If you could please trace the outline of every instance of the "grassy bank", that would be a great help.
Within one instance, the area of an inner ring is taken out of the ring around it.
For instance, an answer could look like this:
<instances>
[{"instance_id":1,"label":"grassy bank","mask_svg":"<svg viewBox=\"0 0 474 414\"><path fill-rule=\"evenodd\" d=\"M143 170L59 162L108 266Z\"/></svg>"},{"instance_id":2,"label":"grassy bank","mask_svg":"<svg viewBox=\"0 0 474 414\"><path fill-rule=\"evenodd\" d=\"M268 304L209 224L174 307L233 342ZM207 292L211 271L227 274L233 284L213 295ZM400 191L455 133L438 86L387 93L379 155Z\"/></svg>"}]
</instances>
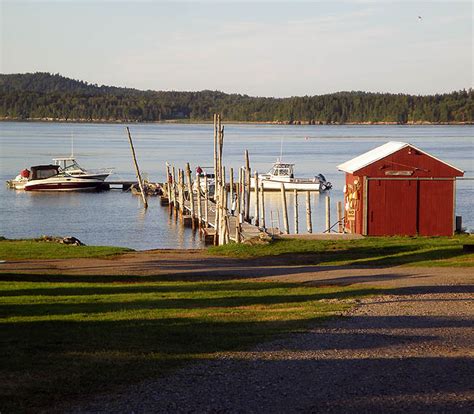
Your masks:
<instances>
[{"instance_id":1,"label":"grassy bank","mask_svg":"<svg viewBox=\"0 0 474 414\"><path fill-rule=\"evenodd\" d=\"M469 236L457 236L452 238L444 237L371 237L353 240L318 240L284 239L278 240L267 245L255 245L233 244L211 248L210 252L215 254L241 258L252 258L270 256L277 256L287 264L346 265L383 266L403 265L416 266L474 266L474 255L463 252L463 244L474 244L474 239Z\"/></svg>"},{"instance_id":2,"label":"grassy bank","mask_svg":"<svg viewBox=\"0 0 474 414\"><path fill-rule=\"evenodd\" d=\"M2 367L1 412L38 412L59 402L70 400L89 393L106 391L122 384L128 384L161 375L185 362L215 357L221 352L244 348L278 335L301 330L311 321L321 320L350 306L347 301L328 301L328 299L351 299L373 294L375 290L337 287L331 288L318 288L292 284L238 281L226 282L162 282L158 278L109 276L106 283L103 278L92 276L40 276L5 274L0 276L1 325L2 333L0 358Z\"/></svg>"},{"instance_id":3,"label":"grassy bank","mask_svg":"<svg viewBox=\"0 0 474 414\"><path fill-rule=\"evenodd\" d=\"M80 246L66 245L53 242L40 241L36 240L14 240L2 239L0 242L0 260L44 259L89 258L111 256L123 253L132 250L126 248L102 246Z\"/></svg>"}]
</instances>

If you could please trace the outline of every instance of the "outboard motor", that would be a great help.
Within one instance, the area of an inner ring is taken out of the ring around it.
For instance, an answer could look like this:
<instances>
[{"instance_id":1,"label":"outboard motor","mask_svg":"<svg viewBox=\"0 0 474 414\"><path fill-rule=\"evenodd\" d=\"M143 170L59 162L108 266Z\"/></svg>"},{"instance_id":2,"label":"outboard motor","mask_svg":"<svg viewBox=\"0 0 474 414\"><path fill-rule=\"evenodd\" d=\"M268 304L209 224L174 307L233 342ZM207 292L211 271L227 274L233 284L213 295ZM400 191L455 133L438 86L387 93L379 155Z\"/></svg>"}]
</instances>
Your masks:
<instances>
[{"instance_id":1,"label":"outboard motor","mask_svg":"<svg viewBox=\"0 0 474 414\"><path fill-rule=\"evenodd\" d=\"M323 191L328 190L332 188L332 186L331 182L327 181L323 174L319 174L316 176L319 181L320 185L320 186Z\"/></svg>"}]
</instances>

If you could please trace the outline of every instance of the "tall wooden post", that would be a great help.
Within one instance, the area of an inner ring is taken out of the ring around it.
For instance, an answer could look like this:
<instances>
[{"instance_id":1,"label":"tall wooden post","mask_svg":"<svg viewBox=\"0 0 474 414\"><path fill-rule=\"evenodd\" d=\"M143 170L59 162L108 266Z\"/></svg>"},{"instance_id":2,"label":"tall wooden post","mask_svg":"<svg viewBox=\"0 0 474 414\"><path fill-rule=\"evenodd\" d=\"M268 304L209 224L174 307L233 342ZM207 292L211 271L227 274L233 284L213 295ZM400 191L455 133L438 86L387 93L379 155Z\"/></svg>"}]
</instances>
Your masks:
<instances>
[{"instance_id":1,"label":"tall wooden post","mask_svg":"<svg viewBox=\"0 0 474 414\"><path fill-rule=\"evenodd\" d=\"M217 154L218 154L217 150L218 146L217 141L217 134L218 136L217 129L217 114L214 114L214 144L213 148L214 152L213 151L214 165L214 172L215 182L217 183L218 168L217 163Z\"/></svg>"},{"instance_id":2,"label":"tall wooden post","mask_svg":"<svg viewBox=\"0 0 474 414\"><path fill-rule=\"evenodd\" d=\"M196 216L195 215L194 197L193 192L193 184L191 178L191 171L189 161L186 165L186 175L187 183L191 213L192 225L194 229L194 224Z\"/></svg>"},{"instance_id":3,"label":"tall wooden post","mask_svg":"<svg viewBox=\"0 0 474 414\"><path fill-rule=\"evenodd\" d=\"M236 216L235 238L236 243L240 243L241 241L241 225L240 221L242 216L241 217L240 212L238 216Z\"/></svg>"},{"instance_id":4,"label":"tall wooden post","mask_svg":"<svg viewBox=\"0 0 474 414\"><path fill-rule=\"evenodd\" d=\"M209 196L208 179L206 175L204 178L205 182L204 189L204 209L205 211L204 216L205 226L208 227L209 227L208 217L209 207Z\"/></svg>"},{"instance_id":5,"label":"tall wooden post","mask_svg":"<svg viewBox=\"0 0 474 414\"><path fill-rule=\"evenodd\" d=\"M221 186L221 194L219 198L221 200L220 203L220 209L219 232L219 245L221 245L225 244L225 221L226 217L225 204L227 196L225 186Z\"/></svg>"},{"instance_id":6,"label":"tall wooden post","mask_svg":"<svg viewBox=\"0 0 474 414\"><path fill-rule=\"evenodd\" d=\"M148 206L146 195L144 190L143 183L140 172L139 167L137 162L134 148L129 127L126 127L126 128L128 135L129 143L131 148L132 156L133 159L136 172L136 175L138 182L139 187L141 192L141 196L143 201L144 207L147 208Z\"/></svg>"},{"instance_id":7,"label":"tall wooden post","mask_svg":"<svg viewBox=\"0 0 474 414\"><path fill-rule=\"evenodd\" d=\"M179 169L180 175L180 209L182 216L185 212L185 199L184 192L185 188L184 181L184 170Z\"/></svg>"},{"instance_id":8,"label":"tall wooden post","mask_svg":"<svg viewBox=\"0 0 474 414\"><path fill-rule=\"evenodd\" d=\"M173 204L173 208L176 208L176 201L175 182L175 178L176 180L175 173L175 168L174 165L171 169L170 167L171 174L170 193L170 200Z\"/></svg>"},{"instance_id":9,"label":"tall wooden post","mask_svg":"<svg viewBox=\"0 0 474 414\"><path fill-rule=\"evenodd\" d=\"M236 196L237 194L236 203L236 211L240 211L241 210L240 206L241 198L241 191L242 193L241 186L241 168L239 168L238 173L238 181L236 184Z\"/></svg>"},{"instance_id":10,"label":"tall wooden post","mask_svg":"<svg viewBox=\"0 0 474 414\"><path fill-rule=\"evenodd\" d=\"M246 206L245 199L245 170L242 168L239 169L240 174L239 179L240 193L240 197L239 201L240 205L240 211L243 217L245 217L245 204Z\"/></svg>"},{"instance_id":11,"label":"tall wooden post","mask_svg":"<svg viewBox=\"0 0 474 414\"><path fill-rule=\"evenodd\" d=\"M224 197L223 214L223 240L224 244L228 244L230 239L230 225L228 211L228 194L226 186L223 186Z\"/></svg>"},{"instance_id":12,"label":"tall wooden post","mask_svg":"<svg viewBox=\"0 0 474 414\"><path fill-rule=\"evenodd\" d=\"M234 173L233 168L230 168L230 172L229 183L230 186L229 193L231 205L231 207L234 200L234 193L235 195L234 188Z\"/></svg>"},{"instance_id":13,"label":"tall wooden post","mask_svg":"<svg viewBox=\"0 0 474 414\"><path fill-rule=\"evenodd\" d=\"M170 203L171 201L171 192L170 173L170 166L168 162L166 162L166 188L167 196Z\"/></svg>"},{"instance_id":14,"label":"tall wooden post","mask_svg":"<svg viewBox=\"0 0 474 414\"><path fill-rule=\"evenodd\" d=\"M258 176L258 172L254 172L254 180L255 205L255 226L259 227L259 219L260 215L259 206L260 208L259 195Z\"/></svg>"},{"instance_id":15,"label":"tall wooden post","mask_svg":"<svg viewBox=\"0 0 474 414\"><path fill-rule=\"evenodd\" d=\"M176 208L177 212L179 212L181 200L181 192L180 188L181 184L181 171L178 167L176 170L175 193L176 191Z\"/></svg>"},{"instance_id":16,"label":"tall wooden post","mask_svg":"<svg viewBox=\"0 0 474 414\"><path fill-rule=\"evenodd\" d=\"M177 177L176 186L177 198L177 202L176 204L178 212L182 211L181 210L181 169L179 168L177 168Z\"/></svg>"},{"instance_id":17,"label":"tall wooden post","mask_svg":"<svg viewBox=\"0 0 474 414\"><path fill-rule=\"evenodd\" d=\"M224 126L221 125L221 121L220 114L218 118L219 120L219 167L222 168L223 164L223 153L224 135Z\"/></svg>"},{"instance_id":18,"label":"tall wooden post","mask_svg":"<svg viewBox=\"0 0 474 414\"><path fill-rule=\"evenodd\" d=\"M265 217L265 194L263 181L260 187L261 195L260 193L261 205L261 216L260 227L264 229L266 228Z\"/></svg>"},{"instance_id":19,"label":"tall wooden post","mask_svg":"<svg viewBox=\"0 0 474 414\"><path fill-rule=\"evenodd\" d=\"M298 234L299 232L298 213L298 192L295 188L294 193L294 230L295 234Z\"/></svg>"},{"instance_id":20,"label":"tall wooden post","mask_svg":"<svg viewBox=\"0 0 474 414\"><path fill-rule=\"evenodd\" d=\"M196 176L196 180L197 192L196 190L197 196L197 209L198 225L200 229L202 225L202 208L201 189L200 176L198 173ZM193 196L193 191L191 194L192 198Z\"/></svg>"},{"instance_id":21,"label":"tall wooden post","mask_svg":"<svg viewBox=\"0 0 474 414\"><path fill-rule=\"evenodd\" d=\"M331 233L330 232L330 226L331 228L330 221L330 198L328 195L326 198L326 228L325 232Z\"/></svg>"},{"instance_id":22,"label":"tall wooden post","mask_svg":"<svg viewBox=\"0 0 474 414\"><path fill-rule=\"evenodd\" d=\"M285 234L289 234L289 226L288 219L287 204L285 187L283 183L281 183L281 199L283 216L284 228L284 232Z\"/></svg>"},{"instance_id":23,"label":"tall wooden post","mask_svg":"<svg viewBox=\"0 0 474 414\"><path fill-rule=\"evenodd\" d=\"M215 197L215 214L214 227L215 231L214 236L214 245L218 245L219 235L220 213L220 199L219 201L220 186L217 185L217 182L215 182L214 199Z\"/></svg>"},{"instance_id":24,"label":"tall wooden post","mask_svg":"<svg viewBox=\"0 0 474 414\"><path fill-rule=\"evenodd\" d=\"M310 191L306 191L306 214L307 228L307 232L311 234L312 232L312 226L311 207L311 196Z\"/></svg>"},{"instance_id":25,"label":"tall wooden post","mask_svg":"<svg viewBox=\"0 0 474 414\"><path fill-rule=\"evenodd\" d=\"M246 185L247 189L246 191L247 197L245 201L246 202L245 211L245 221L249 222L250 216L250 197L251 177L250 166L248 150L245 150L246 172Z\"/></svg>"},{"instance_id":26,"label":"tall wooden post","mask_svg":"<svg viewBox=\"0 0 474 414\"><path fill-rule=\"evenodd\" d=\"M343 224L342 209L342 202L338 200L337 205L338 224L338 231L339 233L343 233L344 223Z\"/></svg>"},{"instance_id":27,"label":"tall wooden post","mask_svg":"<svg viewBox=\"0 0 474 414\"><path fill-rule=\"evenodd\" d=\"M239 169L239 182L236 187L236 206L235 214L236 218L235 233L235 239L236 243L240 243L240 230L241 210L241 206L240 202L241 194L241 190L242 188L240 184L241 180L241 169Z\"/></svg>"}]
</instances>

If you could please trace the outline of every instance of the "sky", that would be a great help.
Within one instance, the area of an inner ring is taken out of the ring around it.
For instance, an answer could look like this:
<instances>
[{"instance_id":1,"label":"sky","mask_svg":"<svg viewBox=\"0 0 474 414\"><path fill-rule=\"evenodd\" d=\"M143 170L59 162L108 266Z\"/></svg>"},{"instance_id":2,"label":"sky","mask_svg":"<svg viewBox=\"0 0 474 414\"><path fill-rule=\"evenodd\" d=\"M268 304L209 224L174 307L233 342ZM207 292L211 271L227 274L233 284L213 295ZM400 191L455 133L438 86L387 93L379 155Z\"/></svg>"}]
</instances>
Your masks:
<instances>
[{"instance_id":1,"label":"sky","mask_svg":"<svg viewBox=\"0 0 474 414\"><path fill-rule=\"evenodd\" d=\"M205 89L259 96L279 97L313 95L354 90L428 95L473 87L473 1L362 1L239 1L191 1L183 2L141 1L39 1L1 0L1 54L0 69L1 73L51 72L93 83L156 90L196 91Z\"/></svg>"}]
</instances>

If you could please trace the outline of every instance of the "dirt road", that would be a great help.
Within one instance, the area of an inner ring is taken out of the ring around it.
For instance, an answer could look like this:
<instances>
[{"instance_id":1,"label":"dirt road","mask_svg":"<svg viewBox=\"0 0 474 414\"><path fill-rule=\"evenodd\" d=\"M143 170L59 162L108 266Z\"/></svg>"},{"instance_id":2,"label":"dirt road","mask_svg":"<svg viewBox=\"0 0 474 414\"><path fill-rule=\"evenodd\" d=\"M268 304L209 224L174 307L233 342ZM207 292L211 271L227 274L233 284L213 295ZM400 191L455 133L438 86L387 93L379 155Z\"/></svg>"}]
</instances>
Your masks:
<instances>
[{"instance_id":1,"label":"dirt road","mask_svg":"<svg viewBox=\"0 0 474 414\"><path fill-rule=\"evenodd\" d=\"M306 332L261 345L247 352L232 352L220 355L215 359L188 366L167 377L127 387L116 393L86 398L79 404L69 407L64 411L74 413L328 413L394 412L405 413L440 412L474 413L474 348L474 268L439 268L389 267L385 268L293 266L278 258L247 261L211 256L201 251L153 251L128 254L114 259L87 259L7 262L0 265L0 273L20 272L30 274L33 281L37 274L110 275L148 276L156 280L215 280L238 278L308 283L318 285L362 285L394 288L392 295L362 300L345 317L312 327Z\"/></svg>"},{"instance_id":2,"label":"dirt road","mask_svg":"<svg viewBox=\"0 0 474 414\"><path fill-rule=\"evenodd\" d=\"M341 284L345 285L356 284L364 284L374 286L399 287L442 285L451 284L474 284L474 268L404 267L399 266L382 268L346 266L290 265L287 258L278 257L249 260L243 260L208 255L204 250L156 250L130 253L110 259L73 259L12 261L0 264L0 273L56 274L83 275L109 275L152 276L157 279L184 280L215 280L245 278L257 280L275 280L287 282L299 282L320 285Z\"/></svg>"}]
</instances>

